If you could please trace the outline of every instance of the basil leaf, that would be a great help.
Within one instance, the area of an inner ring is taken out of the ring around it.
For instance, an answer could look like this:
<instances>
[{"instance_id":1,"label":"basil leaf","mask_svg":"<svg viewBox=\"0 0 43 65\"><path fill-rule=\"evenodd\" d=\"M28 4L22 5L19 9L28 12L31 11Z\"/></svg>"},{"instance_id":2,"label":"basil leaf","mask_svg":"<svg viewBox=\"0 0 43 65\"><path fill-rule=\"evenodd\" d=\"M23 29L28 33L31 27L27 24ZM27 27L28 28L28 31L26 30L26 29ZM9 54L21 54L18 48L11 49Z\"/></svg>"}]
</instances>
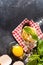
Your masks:
<instances>
[{"instance_id":1,"label":"basil leaf","mask_svg":"<svg viewBox=\"0 0 43 65\"><path fill-rule=\"evenodd\" d=\"M35 60L34 61L30 61L25 65L37 65L37 61Z\"/></svg>"},{"instance_id":2,"label":"basil leaf","mask_svg":"<svg viewBox=\"0 0 43 65\"><path fill-rule=\"evenodd\" d=\"M43 65L42 63L38 63L37 65Z\"/></svg>"},{"instance_id":3,"label":"basil leaf","mask_svg":"<svg viewBox=\"0 0 43 65\"><path fill-rule=\"evenodd\" d=\"M43 58L42 59L41 57L40 62L43 62Z\"/></svg>"},{"instance_id":4,"label":"basil leaf","mask_svg":"<svg viewBox=\"0 0 43 65\"><path fill-rule=\"evenodd\" d=\"M36 34L32 34L32 38L36 40L38 40L38 36Z\"/></svg>"},{"instance_id":5,"label":"basil leaf","mask_svg":"<svg viewBox=\"0 0 43 65\"><path fill-rule=\"evenodd\" d=\"M43 58L41 58L37 65L43 65Z\"/></svg>"},{"instance_id":6,"label":"basil leaf","mask_svg":"<svg viewBox=\"0 0 43 65\"><path fill-rule=\"evenodd\" d=\"M38 49L37 47L38 53L39 55L43 55L43 40L39 40L38 45Z\"/></svg>"},{"instance_id":7,"label":"basil leaf","mask_svg":"<svg viewBox=\"0 0 43 65\"><path fill-rule=\"evenodd\" d=\"M34 32L31 27L27 26L25 26L24 29L27 34L31 34L32 38L36 40L38 40L38 37L36 33L35 34L35 30Z\"/></svg>"},{"instance_id":8,"label":"basil leaf","mask_svg":"<svg viewBox=\"0 0 43 65\"><path fill-rule=\"evenodd\" d=\"M30 61L35 60L39 60L39 55L35 54L34 54L30 56L29 59Z\"/></svg>"},{"instance_id":9,"label":"basil leaf","mask_svg":"<svg viewBox=\"0 0 43 65\"><path fill-rule=\"evenodd\" d=\"M29 62L25 65L37 65L37 60L39 60L39 55L31 55L29 58Z\"/></svg>"}]
</instances>

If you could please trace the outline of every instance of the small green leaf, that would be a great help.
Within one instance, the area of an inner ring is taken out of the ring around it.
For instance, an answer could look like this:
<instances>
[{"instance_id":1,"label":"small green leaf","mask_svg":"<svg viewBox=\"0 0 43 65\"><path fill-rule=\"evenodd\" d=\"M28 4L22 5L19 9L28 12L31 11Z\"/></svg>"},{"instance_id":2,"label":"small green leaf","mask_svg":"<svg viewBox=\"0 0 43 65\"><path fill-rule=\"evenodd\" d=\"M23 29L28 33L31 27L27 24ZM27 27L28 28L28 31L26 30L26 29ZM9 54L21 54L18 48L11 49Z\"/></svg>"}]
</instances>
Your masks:
<instances>
[{"instance_id":1,"label":"small green leaf","mask_svg":"<svg viewBox=\"0 0 43 65\"><path fill-rule=\"evenodd\" d=\"M29 60L37 60L38 59L39 61L39 55L35 54L31 55L31 57L30 55Z\"/></svg>"},{"instance_id":2,"label":"small green leaf","mask_svg":"<svg viewBox=\"0 0 43 65\"><path fill-rule=\"evenodd\" d=\"M37 65L43 65L42 63L38 63Z\"/></svg>"},{"instance_id":3,"label":"small green leaf","mask_svg":"<svg viewBox=\"0 0 43 65\"><path fill-rule=\"evenodd\" d=\"M43 40L39 40L38 45L38 49L37 47L38 53L39 55L43 55Z\"/></svg>"},{"instance_id":4,"label":"small green leaf","mask_svg":"<svg viewBox=\"0 0 43 65\"><path fill-rule=\"evenodd\" d=\"M43 58L42 59L41 57L40 62L43 62Z\"/></svg>"},{"instance_id":5,"label":"small green leaf","mask_svg":"<svg viewBox=\"0 0 43 65\"><path fill-rule=\"evenodd\" d=\"M36 40L38 40L38 36L36 34L32 34L32 38Z\"/></svg>"},{"instance_id":6,"label":"small green leaf","mask_svg":"<svg viewBox=\"0 0 43 65\"><path fill-rule=\"evenodd\" d=\"M39 55L31 55L29 58L29 62L25 65L37 65L37 60L39 60Z\"/></svg>"},{"instance_id":7,"label":"small green leaf","mask_svg":"<svg viewBox=\"0 0 43 65\"><path fill-rule=\"evenodd\" d=\"M25 65L37 65L37 61L35 60L34 61L30 61Z\"/></svg>"}]
</instances>

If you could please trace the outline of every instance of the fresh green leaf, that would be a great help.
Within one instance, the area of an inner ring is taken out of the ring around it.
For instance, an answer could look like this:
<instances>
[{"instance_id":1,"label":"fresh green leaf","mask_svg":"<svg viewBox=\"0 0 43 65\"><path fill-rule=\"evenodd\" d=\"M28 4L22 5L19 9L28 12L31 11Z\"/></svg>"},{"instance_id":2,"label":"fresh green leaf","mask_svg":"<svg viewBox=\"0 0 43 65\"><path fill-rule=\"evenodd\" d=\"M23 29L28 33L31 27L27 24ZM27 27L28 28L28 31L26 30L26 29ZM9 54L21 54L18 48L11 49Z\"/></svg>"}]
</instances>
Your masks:
<instances>
[{"instance_id":1,"label":"fresh green leaf","mask_svg":"<svg viewBox=\"0 0 43 65\"><path fill-rule=\"evenodd\" d=\"M35 61L30 61L25 65L37 65L37 60L33 60Z\"/></svg>"},{"instance_id":2,"label":"fresh green leaf","mask_svg":"<svg viewBox=\"0 0 43 65\"><path fill-rule=\"evenodd\" d=\"M36 40L38 40L38 36L36 34L32 34L32 38Z\"/></svg>"},{"instance_id":3,"label":"fresh green leaf","mask_svg":"<svg viewBox=\"0 0 43 65\"><path fill-rule=\"evenodd\" d=\"M40 55L34 54L29 57L29 61L35 60L39 60L40 59L39 56Z\"/></svg>"},{"instance_id":4,"label":"fresh green leaf","mask_svg":"<svg viewBox=\"0 0 43 65\"><path fill-rule=\"evenodd\" d=\"M43 62L43 58L42 59L41 57L40 62Z\"/></svg>"},{"instance_id":5,"label":"fresh green leaf","mask_svg":"<svg viewBox=\"0 0 43 65\"><path fill-rule=\"evenodd\" d=\"M43 65L43 58L41 58L37 65Z\"/></svg>"},{"instance_id":6,"label":"fresh green leaf","mask_svg":"<svg viewBox=\"0 0 43 65\"><path fill-rule=\"evenodd\" d=\"M43 65L43 63L39 63L36 65Z\"/></svg>"},{"instance_id":7,"label":"fresh green leaf","mask_svg":"<svg viewBox=\"0 0 43 65\"><path fill-rule=\"evenodd\" d=\"M31 27L27 26L25 26L24 29L25 30L27 34L31 34L33 39L38 40L38 37L36 33L35 34L35 30L34 32L33 29Z\"/></svg>"},{"instance_id":8,"label":"fresh green leaf","mask_svg":"<svg viewBox=\"0 0 43 65\"><path fill-rule=\"evenodd\" d=\"M38 45L38 49L37 47L38 53L39 55L43 55L43 40L39 40Z\"/></svg>"},{"instance_id":9,"label":"fresh green leaf","mask_svg":"<svg viewBox=\"0 0 43 65\"><path fill-rule=\"evenodd\" d=\"M33 33L32 32L32 31L30 27L29 26L25 26L23 29L25 30L27 34Z\"/></svg>"},{"instance_id":10,"label":"fresh green leaf","mask_svg":"<svg viewBox=\"0 0 43 65\"><path fill-rule=\"evenodd\" d=\"M31 55L29 58L29 63L28 61L27 65L37 65L37 61L39 61L39 55Z\"/></svg>"}]
</instances>

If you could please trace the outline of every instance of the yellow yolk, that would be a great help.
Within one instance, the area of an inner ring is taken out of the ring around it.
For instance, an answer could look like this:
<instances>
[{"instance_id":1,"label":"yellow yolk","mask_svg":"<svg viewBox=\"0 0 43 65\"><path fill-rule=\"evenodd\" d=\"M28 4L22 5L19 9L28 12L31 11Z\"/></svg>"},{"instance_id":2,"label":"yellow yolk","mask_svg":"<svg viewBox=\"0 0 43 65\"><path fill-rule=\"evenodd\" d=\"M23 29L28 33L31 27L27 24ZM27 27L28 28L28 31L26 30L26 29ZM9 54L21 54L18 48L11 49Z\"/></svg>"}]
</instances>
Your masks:
<instances>
[{"instance_id":1,"label":"yellow yolk","mask_svg":"<svg viewBox=\"0 0 43 65\"><path fill-rule=\"evenodd\" d=\"M18 46L13 46L12 51L12 52L15 56L19 57L23 55L23 48L21 46L17 45Z\"/></svg>"}]
</instances>

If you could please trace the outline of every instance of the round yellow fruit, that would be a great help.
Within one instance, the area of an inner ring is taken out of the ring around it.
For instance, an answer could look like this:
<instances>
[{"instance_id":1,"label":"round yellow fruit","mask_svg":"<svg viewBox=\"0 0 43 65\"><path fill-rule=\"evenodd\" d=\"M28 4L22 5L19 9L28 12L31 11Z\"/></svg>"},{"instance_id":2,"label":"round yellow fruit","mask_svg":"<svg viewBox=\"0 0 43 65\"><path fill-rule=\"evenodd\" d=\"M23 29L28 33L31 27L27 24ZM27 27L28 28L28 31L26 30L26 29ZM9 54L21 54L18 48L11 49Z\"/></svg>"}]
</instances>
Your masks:
<instances>
[{"instance_id":1,"label":"round yellow fruit","mask_svg":"<svg viewBox=\"0 0 43 65\"><path fill-rule=\"evenodd\" d=\"M23 48L21 46L17 45L18 46L13 46L12 51L12 52L15 56L19 57L23 55Z\"/></svg>"}]
</instances>

